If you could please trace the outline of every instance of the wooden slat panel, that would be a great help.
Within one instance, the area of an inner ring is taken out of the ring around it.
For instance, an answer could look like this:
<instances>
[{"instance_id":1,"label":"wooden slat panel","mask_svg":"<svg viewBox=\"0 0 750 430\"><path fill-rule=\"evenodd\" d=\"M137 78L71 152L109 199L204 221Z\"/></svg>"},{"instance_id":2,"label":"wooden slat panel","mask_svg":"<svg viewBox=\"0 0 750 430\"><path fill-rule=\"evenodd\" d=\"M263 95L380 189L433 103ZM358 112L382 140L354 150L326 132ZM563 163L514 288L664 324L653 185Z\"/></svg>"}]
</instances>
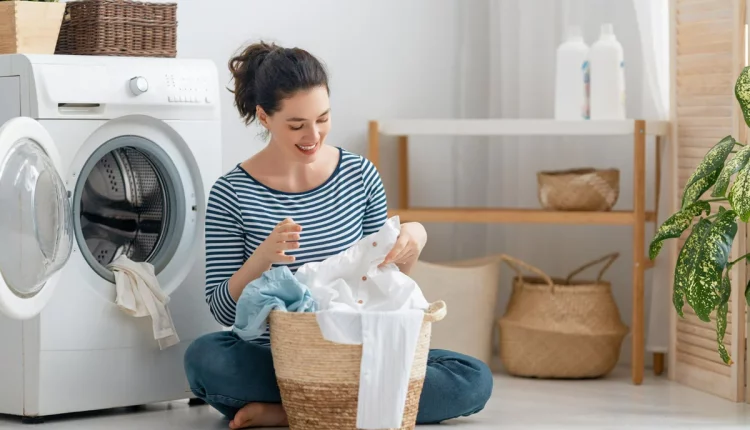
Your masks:
<instances>
[{"instance_id":1,"label":"wooden slat panel","mask_svg":"<svg viewBox=\"0 0 750 430\"><path fill-rule=\"evenodd\" d=\"M701 347L678 341L678 352L702 359L721 366L730 367L724 363L718 353L716 345L708 348Z\"/></svg>"},{"instance_id":2,"label":"wooden slat panel","mask_svg":"<svg viewBox=\"0 0 750 430\"><path fill-rule=\"evenodd\" d=\"M703 118L708 117L717 118L715 117L725 118L731 115L733 108L726 106L715 106L711 107L703 106L686 106L677 108L677 115L679 118L694 117L698 117Z\"/></svg>"},{"instance_id":3,"label":"wooden slat panel","mask_svg":"<svg viewBox=\"0 0 750 430\"><path fill-rule=\"evenodd\" d=\"M682 339L684 342L708 348L714 348L717 346L715 329L711 329L707 327L699 327L686 324L678 325L677 330L677 334L678 340ZM732 344L731 335L725 334L724 343L728 346Z\"/></svg>"},{"instance_id":4,"label":"wooden slat panel","mask_svg":"<svg viewBox=\"0 0 750 430\"><path fill-rule=\"evenodd\" d=\"M718 375L731 376L731 368L723 364L717 363L694 356L690 354L679 351L677 361L683 363L688 364L696 368L708 371Z\"/></svg>"},{"instance_id":5,"label":"wooden slat panel","mask_svg":"<svg viewBox=\"0 0 750 430\"><path fill-rule=\"evenodd\" d=\"M704 44L723 43L732 43L732 32L730 27L718 27L710 30L698 31L685 31L678 33L677 37L678 53L680 46L687 46Z\"/></svg>"},{"instance_id":6,"label":"wooden slat panel","mask_svg":"<svg viewBox=\"0 0 750 430\"><path fill-rule=\"evenodd\" d=\"M681 91L681 94L719 95L724 95L733 89L734 80L729 73L708 73L706 74L683 76L677 78L677 83L678 87L687 91Z\"/></svg>"},{"instance_id":7,"label":"wooden slat panel","mask_svg":"<svg viewBox=\"0 0 750 430\"><path fill-rule=\"evenodd\" d=\"M704 128L726 129L731 131L732 121L733 121L731 117L727 116L728 117L697 117L693 118L685 117L680 117L677 121L678 126L681 129Z\"/></svg>"},{"instance_id":8,"label":"wooden slat panel","mask_svg":"<svg viewBox=\"0 0 750 430\"><path fill-rule=\"evenodd\" d=\"M733 99L728 97L724 94L717 96L688 95L682 94L676 102L677 108L684 107L725 107L731 109L733 108L735 103Z\"/></svg>"},{"instance_id":9,"label":"wooden slat panel","mask_svg":"<svg viewBox=\"0 0 750 430\"><path fill-rule=\"evenodd\" d=\"M717 7L687 7L683 6L681 11L678 9L678 21L685 23L692 23L711 22L717 20L728 20L732 18L732 10L728 8L717 6L727 2L721 1L716 1Z\"/></svg>"},{"instance_id":10,"label":"wooden slat panel","mask_svg":"<svg viewBox=\"0 0 750 430\"><path fill-rule=\"evenodd\" d=\"M673 138L676 143L676 159L673 164L677 171L677 202L682 198L682 188L708 151L728 134L740 139L737 102L734 97L734 83L744 61L744 30L745 0L670 0L671 19L672 91L672 118L675 124ZM670 377L686 385L732 400L738 400L740 383L744 387L744 372L738 371L738 365L729 366L723 363L717 351L715 314L709 322L701 321L689 307L685 306L683 319L678 316L672 318ZM744 362L744 351L738 348L741 339L744 347L744 306L735 295L744 287L744 280L735 270L732 275L733 291L724 343L735 361ZM678 247L682 246L689 233L689 228L678 240ZM732 249L732 256L736 258L740 249ZM712 205L713 212L723 205ZM736 242L738 248L742 238L738 236Z\"/></svg>"}]
</instances>

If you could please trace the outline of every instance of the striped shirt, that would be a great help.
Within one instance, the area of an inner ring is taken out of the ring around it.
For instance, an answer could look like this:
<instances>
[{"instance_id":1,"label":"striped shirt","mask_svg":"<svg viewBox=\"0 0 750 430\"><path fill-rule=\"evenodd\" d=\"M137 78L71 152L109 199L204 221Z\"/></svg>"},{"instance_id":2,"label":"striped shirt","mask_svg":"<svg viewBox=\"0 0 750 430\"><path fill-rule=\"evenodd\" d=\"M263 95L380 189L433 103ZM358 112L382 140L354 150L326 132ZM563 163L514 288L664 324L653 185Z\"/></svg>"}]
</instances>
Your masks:
<instances>
[{"instance_id":1,"label":"striped shirt","mask_svg":"<svg viewBox=\"0 0 750 430\"><path fill-rule=\"evenodd\" d=\"M286 255L295 255L295 262L286 265L294 272L305 263L321 261L354 245L364 236L377 232L387 220L386 195L378 172L373 164L364 157L339 148L339 162L333 174L321 185L311 190L299 193L290 193L271 189L255 179L239 165L216 181L209 195L206 219L206 300L213 315L220 324L228 327L234 325L236 304L229 293L228 281L272 231L277 224L289 216L302 227L299 249L286 251Z\"/></svg>"}]
</instances>

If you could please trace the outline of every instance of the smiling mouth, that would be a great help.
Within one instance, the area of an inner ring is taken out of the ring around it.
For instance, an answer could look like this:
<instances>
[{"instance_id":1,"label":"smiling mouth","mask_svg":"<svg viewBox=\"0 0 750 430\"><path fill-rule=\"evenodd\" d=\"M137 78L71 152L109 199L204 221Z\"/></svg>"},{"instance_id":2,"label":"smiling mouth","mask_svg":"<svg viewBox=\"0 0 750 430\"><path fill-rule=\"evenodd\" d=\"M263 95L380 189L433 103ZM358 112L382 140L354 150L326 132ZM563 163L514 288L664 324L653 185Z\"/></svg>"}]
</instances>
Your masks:
<instances>
[{"instance_id":1,"label":"smiling mouth","mask_svg":"<svg viewBox=\"0 0 750 430\"><path fill-rule=\"evenodd\" d=\"M319 144L315 143L311 145L301 145L297 144L298 149L299 149L304 152L308 152L314 150L317 146Z\"/></svg>"}]
</instances>

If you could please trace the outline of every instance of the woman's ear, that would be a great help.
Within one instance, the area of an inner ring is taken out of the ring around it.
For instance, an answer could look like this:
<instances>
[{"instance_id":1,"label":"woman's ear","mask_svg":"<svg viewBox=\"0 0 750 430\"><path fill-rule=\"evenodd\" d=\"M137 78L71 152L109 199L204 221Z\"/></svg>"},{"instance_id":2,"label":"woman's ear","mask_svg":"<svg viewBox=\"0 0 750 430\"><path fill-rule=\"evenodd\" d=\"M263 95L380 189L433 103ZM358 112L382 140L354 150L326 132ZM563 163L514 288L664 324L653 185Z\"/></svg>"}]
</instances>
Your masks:
<instances>
[{"instance_id":1,"label":"woman's ear","mask_svg":"<svg viewBox=\"0 0 750 430\"><path fill-rule=\"evenodd\" d=\"M261 106L259 105L257 106L256 107L256 116L259 122L264 128L269 129L268 120L268 116Z\"/></svg>"}]
</instances>

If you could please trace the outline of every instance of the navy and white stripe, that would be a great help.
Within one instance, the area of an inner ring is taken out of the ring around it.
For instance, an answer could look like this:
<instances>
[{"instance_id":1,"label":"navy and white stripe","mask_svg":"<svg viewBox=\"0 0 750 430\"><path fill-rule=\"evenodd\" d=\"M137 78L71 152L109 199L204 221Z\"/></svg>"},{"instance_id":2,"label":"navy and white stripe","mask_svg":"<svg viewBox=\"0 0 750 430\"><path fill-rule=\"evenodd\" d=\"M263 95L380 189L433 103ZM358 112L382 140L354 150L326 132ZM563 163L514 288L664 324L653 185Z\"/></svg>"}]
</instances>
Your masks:
<instances>
[{"instance_id":1,"label":"navy and white stripe","mask_svg":"<svg viewBox=\"0 0 750 430\"><path fill-rule=\"evenodd\" d=\"M300 248L286 253L296 257L296 261L288 265L293 272L305 263L321 261L352 246L364 236L377 232L387 220L387 202L382 182L376 167L365 157L340 149L339 163L335 171L324 184L312 190L299 193L286 193L264 186L239 166L217 180L209 194L206 222L206 300L217 322L227 327L234 324L236 304L229 294L228 280L244 263L279 222L288 217L302 226Z\"/></svg>"}]
</instances>

